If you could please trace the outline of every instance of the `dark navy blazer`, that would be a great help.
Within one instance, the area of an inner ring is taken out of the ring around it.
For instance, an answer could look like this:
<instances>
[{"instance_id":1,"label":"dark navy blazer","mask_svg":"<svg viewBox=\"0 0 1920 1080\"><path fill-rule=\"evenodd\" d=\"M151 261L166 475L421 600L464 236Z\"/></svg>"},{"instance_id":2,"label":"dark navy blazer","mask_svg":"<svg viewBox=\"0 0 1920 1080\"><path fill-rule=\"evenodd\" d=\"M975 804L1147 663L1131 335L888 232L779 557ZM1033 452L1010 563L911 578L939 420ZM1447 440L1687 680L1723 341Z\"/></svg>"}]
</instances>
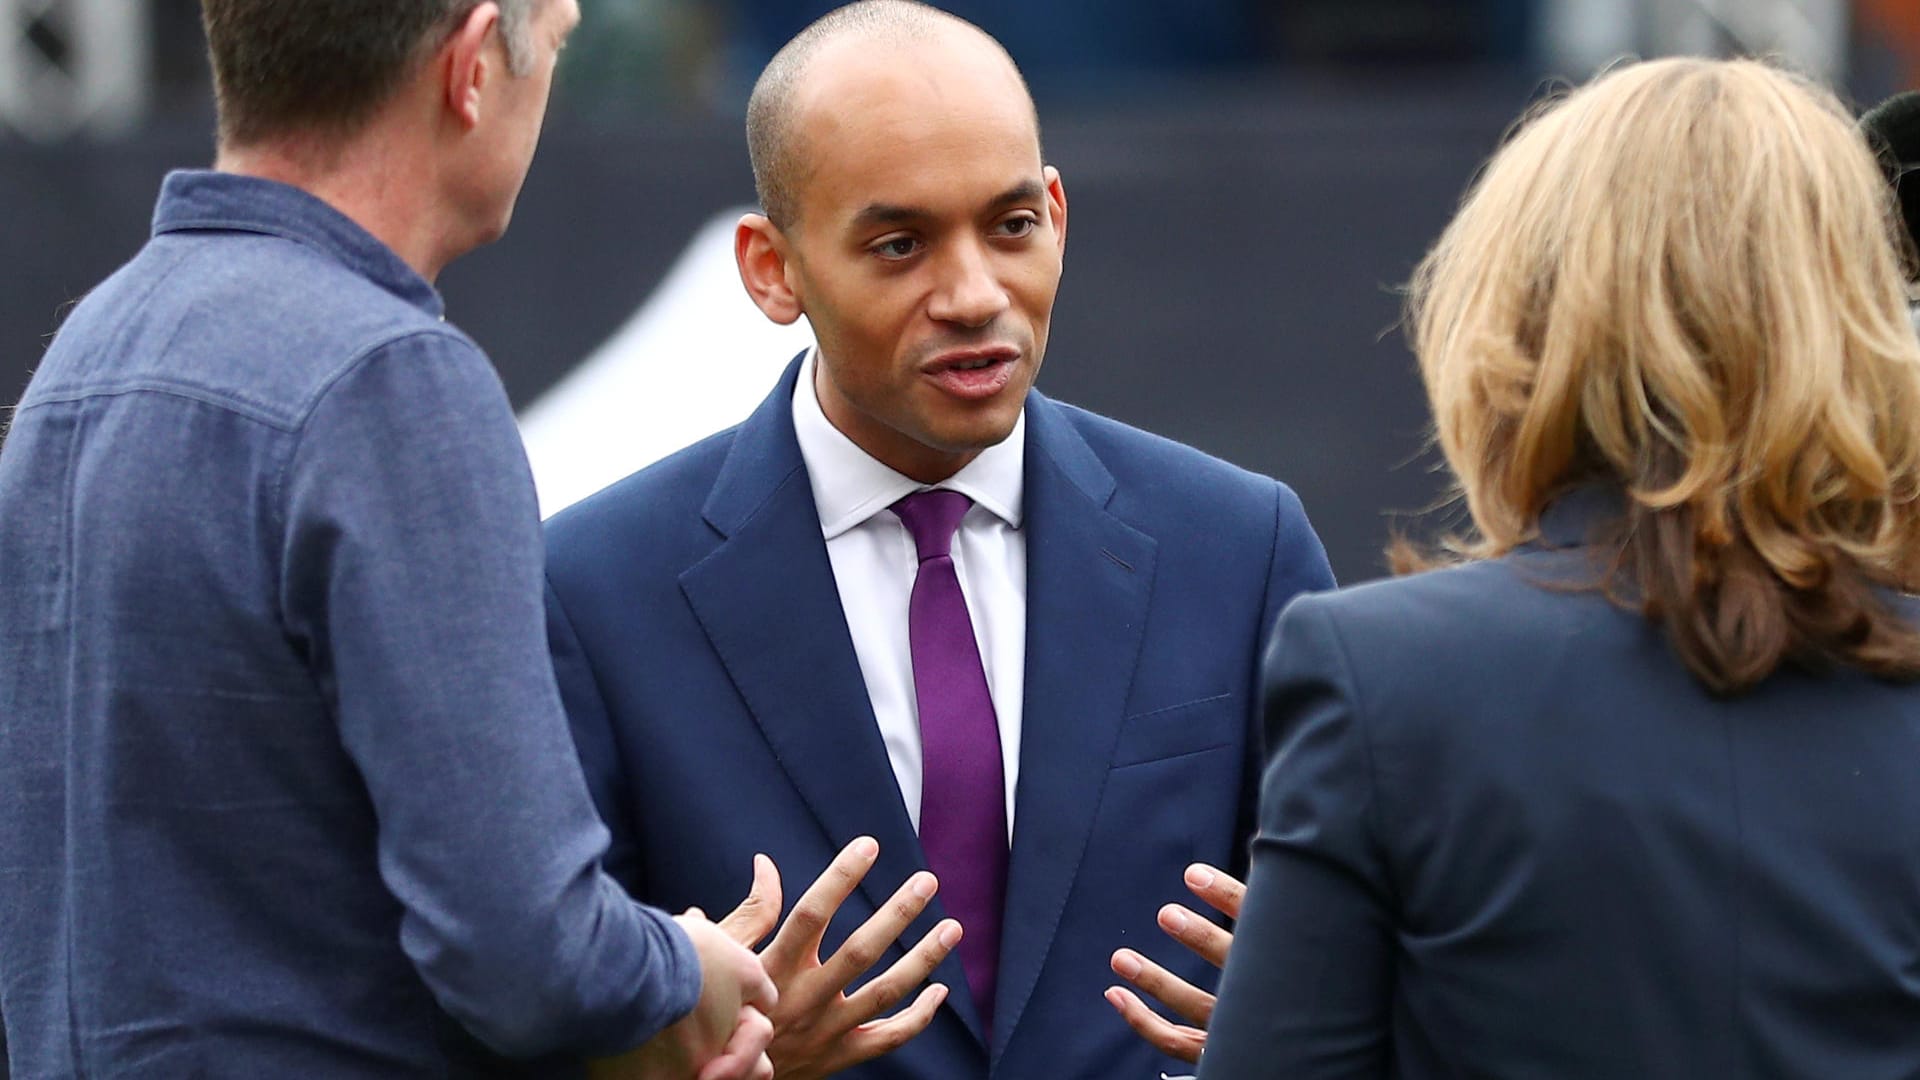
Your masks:
<instances>
[{"instance_id":1,"label":"dark navy blazer","mask_svg":"<svg viewBox=\"0 0 1920 1080\"><path fill-rule=\"evenodd\" d=\"M1657 626L1571 584L1597 580L1592 551L1575 546L1604 514L1591 497L1557 503L1543 527L1548 545L1492 561L1302 599L1283 615L1267 680L1268 736L1276 750L1263 790L1251 886L1201 1074L1207 1080L1262 1077L1717 1078L1909 1078L1920 1076L1920 691L1852 673L1779 672L1742 698L1715 699L1688 673Z\"/></svg>"},{"instance_id":2,"label":"dark navy blazer","mask_svg":"<svg viewBox=\"0 0 1920 1080\"><path fill-rule=\"evenodd\" d=\"M1254 696L1262 647L1278 612L1298 591L1331 587L1331 570L1294 494L1276 482L1034 393L1028 398L1024 523L1028 552L1028 620L1023 735L994 1030L988 1045L954 954L934 975L953 992L929 1029L900 1051L845 1074L854 1078L956 1079L992 1076L1154 1078L1174 1064L1139 1041L1102 999L1112 949L1134 945L1208 986L1216 976L1155 928L1156 909L1183 896L1182 869L1193 860L1243 866L1260 764ZM614 837L607 867L638 896L673 910L699 904L716 918L745 897L756 851L778 861L789 907L842 846L862 833L879 839L880 861L829 931L832 948L925 862L890 766L855 657L790 414L798 361L749 420L642 471L555 517L549 527L550 628L557 669L591 787ZM937 901L901 940L910 946L943 915Z\"/></svg>"}]
</instances>

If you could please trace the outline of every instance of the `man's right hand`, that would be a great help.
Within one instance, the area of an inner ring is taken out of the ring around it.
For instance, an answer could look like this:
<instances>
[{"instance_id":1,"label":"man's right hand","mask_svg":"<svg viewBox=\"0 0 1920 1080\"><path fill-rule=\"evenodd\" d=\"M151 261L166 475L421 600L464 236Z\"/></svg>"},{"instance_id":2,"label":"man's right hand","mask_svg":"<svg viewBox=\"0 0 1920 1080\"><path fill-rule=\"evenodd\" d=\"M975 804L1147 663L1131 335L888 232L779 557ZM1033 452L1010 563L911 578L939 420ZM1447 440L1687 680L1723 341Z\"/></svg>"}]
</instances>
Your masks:
<instances>
[{"instance_id":1,"label":"man's right hand","mask_svg":"<svg viewBox=\"0 0 1920 1080\"><path fill-rule=\"evenodd\" d=\"M642 1047L621 1057L590 1063L588 1071L591 1080L769 1080L774 1072L766 1053L773 1029L768 1017L778 1005L779 992L756 955L706 918L697 908L675 918L691 940L701 963L702 993L692 1012Z\"/></svg>"},{"instance_id":2,"label":"man's right hand","mask_svg":"<svg viewBox=\"0 0 1920 1080\"><path fill-rule=\"evenodd\" d=\"M851 842L803 895L760 958L779 990L779 1002L771 1013L774 1034L768 1052L776 1075L784 1080L811 1080L829 1075L896 1049L925 1029L948 994L947 986L926 986L906 1009L882 1018L916 986L926 980L962 937L960 924L945 919L891 967L850 995L845 987L874 964L924 910L938 888L934 875L923 871L912 876L875 915L854 931L831 958L823 962L819 955L825 933L835 914L872 868L879 853L877 841L863 837ZM746 900L718 925L744 946L753 947L775 929L782 906L780 878L771 858L756 856L754 883Z\"/></svg>"}]
</instances>

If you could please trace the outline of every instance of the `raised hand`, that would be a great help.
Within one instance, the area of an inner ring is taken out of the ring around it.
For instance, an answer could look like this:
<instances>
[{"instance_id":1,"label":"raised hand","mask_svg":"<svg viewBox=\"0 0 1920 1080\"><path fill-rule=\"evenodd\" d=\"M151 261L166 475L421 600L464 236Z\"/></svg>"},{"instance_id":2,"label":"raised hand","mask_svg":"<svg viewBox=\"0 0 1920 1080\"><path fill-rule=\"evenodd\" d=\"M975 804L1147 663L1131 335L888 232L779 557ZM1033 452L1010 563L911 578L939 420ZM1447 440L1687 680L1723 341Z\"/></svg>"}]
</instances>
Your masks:
<instances>
[{"instance_id":1,"label":"raised hand","mask_svg":"<svg viewBox=\"0 0 1920 1080\"><path fill-rule=\"evenodd\" d=\"M1216 997L1167 971L1164 967L1131 949L1120 949L1111 956L1112 970L1147 995L1157 999L1190 1024L1175 1024L1156 1013L1132 990L1121 986L1110 987L1104 996L1137 1034L1166 1054L1190 1063L1198 1063ZM1224 967L1234 935L1182 905L1170 903L1160 910L1157 921L1165 932L1217 967ZM1188 867L1184 879L1191 892L1230 919L1238 919L1246 885L1231 876L1203 863Z\"/></svg>"},{"instance_id":2,"label":"raised hand","mask_svg":"<svg viewBox=\"0 0 1920 1080\"><path fill-rule=\"evenodd\" d=\"M801 1080L823 1077L894 1050L924 1030L949 992L943 984L925 987L904 1010L883 1017L931 974L959 941L963 932L955 920L943 920L891 967L850 995L845 992L854 979L872 967L930 902L938 887L933 875L924 871L911 876L879 911L853 932L832 957L822 962L819 955L825 932L835 914L872 868L880 850L876 841L862 836L847 846L802 896L760 957L779 992L779 1002L772 1012L773 1034L768 1053L777 1077ZM782 902L779 874L771 859L756 855L754 883L745 901L719 924L738 942L751 947L767 936L778 918Z\"/></svg>"}]
</instances>

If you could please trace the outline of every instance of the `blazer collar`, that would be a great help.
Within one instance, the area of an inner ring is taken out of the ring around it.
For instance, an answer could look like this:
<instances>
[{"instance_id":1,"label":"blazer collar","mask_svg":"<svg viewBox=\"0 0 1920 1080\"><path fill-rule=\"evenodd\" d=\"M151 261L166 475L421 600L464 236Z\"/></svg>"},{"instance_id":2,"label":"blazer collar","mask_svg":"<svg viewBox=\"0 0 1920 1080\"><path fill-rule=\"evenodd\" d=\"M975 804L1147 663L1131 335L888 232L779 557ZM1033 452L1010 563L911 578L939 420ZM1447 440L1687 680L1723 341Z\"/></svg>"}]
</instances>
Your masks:
<instances>
[{"instance_id":1,"label":"blazer collar","mask_svg":"<svg viewBox=\"0 0 1920 1080\"><path fill-rule=\"evenodd\" d=\"M1116 480L1073 424L1066 409L1035 393L1028 398L1027 484L1028 626L1020 773L990 1060L1000 1060L1038 984L1089 843L1138 666L1156 570L1157 542L1115 514Z\"/></svg>"},{"instance_id":2,"label":"blazer collar","mask_svg":"<svg viewBox=\"0 0 1920 1080\"><path fill-rule=\"evenodd\" d=\"M731 537L759 512L776 492L805 467L794 430L791 409L792 394L806 353L802 352L791 361L773 391L736 430L736 436L702 510L704 519L724 536Z\"/></svg>"},{"instance_id":3,"label":"blazer collar","mask_svg":"<svg viewBox=\"0 0 1920 1080\"><path fill-rule=\"evenodd\" d=\"M1617 483L1595 481L1574 486L1551 498L1539 515L1537 546L1556 549L1588 546L1596 542L1600 531L1620 520L1626 510L1626 493Z\"/></svg>"}]
</instances>

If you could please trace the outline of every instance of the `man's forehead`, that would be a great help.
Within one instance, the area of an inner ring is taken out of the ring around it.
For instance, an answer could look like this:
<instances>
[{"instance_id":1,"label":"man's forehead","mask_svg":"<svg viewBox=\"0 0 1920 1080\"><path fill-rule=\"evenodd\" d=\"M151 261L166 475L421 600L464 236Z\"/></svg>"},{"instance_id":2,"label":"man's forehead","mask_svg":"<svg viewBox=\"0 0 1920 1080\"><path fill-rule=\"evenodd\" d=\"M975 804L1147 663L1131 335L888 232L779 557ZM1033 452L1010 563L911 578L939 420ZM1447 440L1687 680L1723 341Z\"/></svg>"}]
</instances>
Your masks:
<instances>
[{"instance_id":1,"label":"man's forehead","mask_svg":"<svg viewBox=\"0 0 1920 1080\"><path fill-rule=\"evenodd\" d=\"M1030 99L1016 69L995 43L966 26L932 38L846 37L827 44L813 58L790 99L790 129L796 198L802 217L817 213L844 223L870 207L916 210L928 217L978 213L1009 190L1043 183L1037 122Z\"/></svg>"},{"instance_id":2,"label":"man's forehead","mask_svg":"<svg viewBox=\"0 0 1920 1080\"><path fill-rule=\"evenodd\" d=\"M879 139L857 144L848 139L816 158L799 191L803 206L838 221L875 223L881 219L970 217L1045 197L1044 169L1035 140L988 136L971 145L930 143L924 146Z\"/></svg>"}]
</instances>

